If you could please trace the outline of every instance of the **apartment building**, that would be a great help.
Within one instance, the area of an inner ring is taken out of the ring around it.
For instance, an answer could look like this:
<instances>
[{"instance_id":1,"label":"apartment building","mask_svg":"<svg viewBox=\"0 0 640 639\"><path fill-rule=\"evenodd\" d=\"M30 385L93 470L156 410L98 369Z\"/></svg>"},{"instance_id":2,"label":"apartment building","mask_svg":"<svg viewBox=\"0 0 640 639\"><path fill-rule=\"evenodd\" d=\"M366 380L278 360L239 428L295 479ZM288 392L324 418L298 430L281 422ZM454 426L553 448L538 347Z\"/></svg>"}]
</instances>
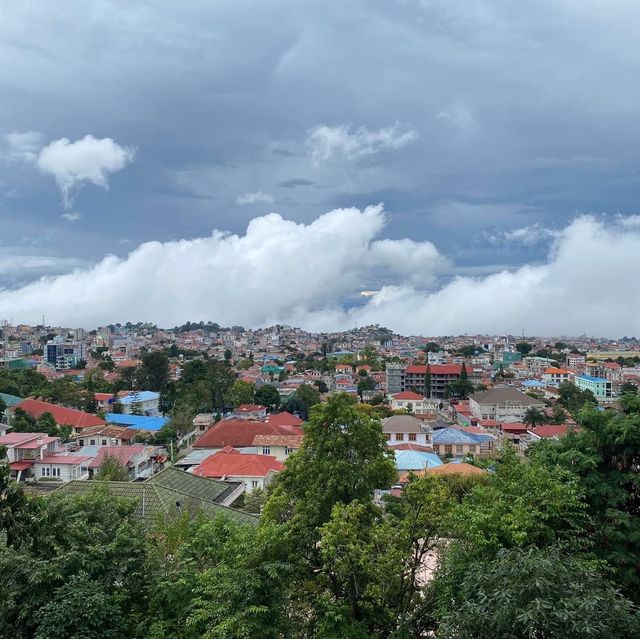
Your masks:
<instances>
[{"instance_id":1,"label":"apartment building","mask_svg":"<svg viewBox=\"0 0 640 639\"><path fill-rule=\"evenodd\" d=\"M447 387L450 383L460 379L463 365L455 364L429 365L412 365L405 367L395 364L387 364L386 371L387 392L392 395L409 390L427 397L436 398L441 398L445 396ZM430 375L430 389L424 389L428 371Z\"/></svg>"}]
</instances>

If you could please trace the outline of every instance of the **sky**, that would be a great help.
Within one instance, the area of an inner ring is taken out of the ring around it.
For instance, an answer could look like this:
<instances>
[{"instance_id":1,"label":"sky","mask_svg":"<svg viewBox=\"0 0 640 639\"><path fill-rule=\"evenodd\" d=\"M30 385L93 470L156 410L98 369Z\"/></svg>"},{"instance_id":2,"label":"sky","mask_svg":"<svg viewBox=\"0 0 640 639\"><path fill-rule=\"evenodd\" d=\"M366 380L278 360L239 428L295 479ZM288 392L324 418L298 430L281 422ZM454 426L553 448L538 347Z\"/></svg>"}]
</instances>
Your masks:
<instances>
[{"instance_id":1,"label":"sky","mask_svg":"<svg viewBox=\"0 0 640 639\"><path fill-rule=\"evenodd\" d=\"M561 335L640 335L640 295L632 284L640 269L640 125L640 4L630 1L561 0L519 3L496 0L326 0L322 3L297 0L154 2L107 0L30 1L0 6L0 318L22 322L91 327L109 322L152 321L164 327L199 319L256 327L281 322L324 331L375 322L408 334L495 333Z\"/></svg>"}]
</instances>

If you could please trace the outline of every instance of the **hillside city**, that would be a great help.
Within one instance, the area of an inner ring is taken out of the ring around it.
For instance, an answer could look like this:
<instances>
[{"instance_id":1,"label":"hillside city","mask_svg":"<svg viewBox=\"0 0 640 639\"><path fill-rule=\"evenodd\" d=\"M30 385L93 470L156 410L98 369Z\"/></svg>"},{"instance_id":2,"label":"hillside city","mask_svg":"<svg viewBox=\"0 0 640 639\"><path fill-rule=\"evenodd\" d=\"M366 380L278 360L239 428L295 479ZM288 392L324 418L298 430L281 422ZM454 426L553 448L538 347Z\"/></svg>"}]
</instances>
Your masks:
<instances>
[{"instance_id":1,"label":"hillside city","mask_svg":"<svg viewBox=\"0 0 640 639\"><path fill-rule=\"evenodd\" d=\"M88 528L78 537L123 561L129 551L107 549L125 529L155 531L136 561L159 552L169 564L145 586L159 633L139 636L231 637L250 636L293 636L306 614L333 629L298 636L353 637L489 636L476 631L480 619L502 609L496 584L534 572L536 583L507 583L522 609L562 591L567 606L584 606L587 576L596 601L607 602L582 621L600 628L638 629L635 603L640 593L638 468L640 461L640 339L620 338L497 336L402 336L376 324L336 333L312 333L282 325L256 330L199 322L166 329L144 323L108 325L92 330L64 327L13 325L4 321L0 346L0 426L1 480L0 523L9 547L26 557L53 543L56 559L66 543L50 537L81 519ZM240 596L232 576L197 560L201 544L220 544L223 537L247 552L241 561L218 556L249 590ZM97 591L87 584L92 569L73 573L75 588L64 597L91 596L116 607L112 583ZM163 600L162 588L175 589L183 571L194 571L190 597L200 597L198 605ZM169 540L181 526L194 527L176 565L171 566ZM34 605L46 619L31 628L49 627L61 612L52 603ZM59 514L53 529L34 532L32 523L52 509ZM117 613L127 633L144 612ZM218 593L202 600L206 579L221 580ZM481 602L470 595L447 595L450 589L483 589ZM3 618L17 625L19 612L0 601ZM553 617L549 636L591 636L586 630L560 635ZM278 556L273 535L282 536L285 557ZM185 618L198 630L177 633ZM262 612L243 618L250 607L262 605ZM284 562L290 568L274 569L270 562ZM352 557L354 542L365 554ZM16 556L2 557L15 569ZM391 590L379 590L388 577ZM236 623L228 634L220 628ZM219 609L221 596L229 610Z\"/></svg>"}]
</instances>

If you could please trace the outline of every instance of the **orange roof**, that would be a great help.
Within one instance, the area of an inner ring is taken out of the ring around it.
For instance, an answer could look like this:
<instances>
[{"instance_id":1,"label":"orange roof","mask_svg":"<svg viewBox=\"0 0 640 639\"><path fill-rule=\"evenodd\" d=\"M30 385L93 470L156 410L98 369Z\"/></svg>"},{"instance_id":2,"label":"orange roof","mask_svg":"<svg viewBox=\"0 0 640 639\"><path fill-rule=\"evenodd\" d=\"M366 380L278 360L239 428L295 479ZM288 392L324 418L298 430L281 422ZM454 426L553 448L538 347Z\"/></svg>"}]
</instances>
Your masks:
<instances>
[{"instance_id":1,"label":"orange roof","mask_svg":"<svg viewBox=\"0 0 640 639\"><path fill-rule=\"evenodd\" d=\"M218 422L211 427L193 444L193 448L223 448L227 446L241 447L251 447L256 435L303 435L300 427L296 425L281 424L241 419L226 419Z\"/></svg>"},{"instance_id":2,"label":"orange roof","mask_svg":"<svg viewBox=\"0 0 640 639\"><path fill-rule=\"evenodd\" d=\"M266 419L269 424L280 426L299 426L303 424L303 420L290 413L284 410L283 412L275 414L269 414Z\"/></svg>"},{"instance_id":3,"label":"orange roof","mask_svg":"<svg viewBox=\"0 0 640 639\"><path fill-rule=\"evenodd\" d=\"M561 375L569 375L571 371L564 369L552 367L545 369L544 374Z\"/></svg>"},{"instance_id":4,"label":"orange roof","mask_svg":"<svg viewBox=\"0 0 640 639\"><path fill-rule=\"evenodd\" d=\"M396 400L423 400L422 396L412 391L405 391L392 395L392 398Z\"/></svg>"},{"instance_id":5,"label":"orange roof","mask_svg":"<svg viewBox=\"0 0 640 639\"><path fill-rule=\"evenodd\" d=\"M284 465L273 456L268 455L244 454L233 448L228 446L223 449L209 456L194 470L194 475L217 478L244 477L265 477L270 471L278 472L283 469Z\"/></svg>"},{"instance_id":6,"label":"orange roof","mask_svg":"<svg viewBox=\"0 0 640 639\"><path fill-rule=\"evenodd\" d=\"M480 468L464 462L459 463L447 463L436 467L424 469L424 471L419 471L419 474L430 474L442 475L459 474L467 476L478 475L483 475L488 472L484 469Z\"/></svg>"}]
</instances>

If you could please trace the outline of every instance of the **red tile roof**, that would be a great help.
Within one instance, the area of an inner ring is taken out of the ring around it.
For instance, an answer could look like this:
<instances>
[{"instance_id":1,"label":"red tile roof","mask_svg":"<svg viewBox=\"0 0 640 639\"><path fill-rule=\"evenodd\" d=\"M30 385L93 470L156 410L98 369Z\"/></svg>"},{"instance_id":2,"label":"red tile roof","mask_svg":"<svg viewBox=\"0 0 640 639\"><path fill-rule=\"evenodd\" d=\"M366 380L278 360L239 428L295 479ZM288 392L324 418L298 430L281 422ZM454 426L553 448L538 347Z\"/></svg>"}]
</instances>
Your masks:
<instances>
[{"instance_id":1,"label":"red tile roof","mask_svg":"<svg viewBox=\"0 0 640 639\"><path fill-rule=\"evenodd\" d=\"M243 404L237 407L234 412L238 413L253 412L260 412L266 410L266 407L261 405L247 404Z\"/></svg>"},{"instance_id":2,"label":"red tile roof","mask_svg":"<svg viewBox=\"0 0 640 639\"><path fill-rule=\"evenodd\" d=\"M575 427L570 427L565 424L559 425L552 425L549 424L545 425L541 425L529 431L540 437L545 438L550 438L562 436L567 434L570 429L575 430L580 430Z\"/></svg>"},{"instance_id":3,"label":"red tile roof","mask_svg":"<svg viewBox=\"0 0 640 639\"><path fill-rule=\"evenodd\" d=\"M85 456L59 455L53 455L49 456L45 456L38 460L35 460L34 463L56 464L63 465L78 465L91 459L91 457Z\"/></svg>"},{"instance_id":4,"label":"red tile roof","mask_svg":"<svg viewBox=\"0 0 640 639\"><path fill-rule=\"evenodd\" d=\"M303 435L302 429L298 425L280 424L271 420L277 415L271 415L268 422L255 421L240 419L227 419L219 421L211 427L193 444L193 448L223 448L227 446L231 446L240 448L252 446L254 440L257 435ZM296 419L293 415L289 417Z\"/></svg>"},{"instance_id":5,"label":"red tile roof","mask_svg":"<svg viewBox=\"0 0 640 639\"><path fill-rule=\"evenodd\" d=\"M53 417L58 425L68 425L77 428L83 428L91 426L107 424L106 422L95 415L74 409L62 407L54 404L29 398L18 404L13 408L20 408L36 419L48 411Z\"/></svg>"},{"instance_id":6,"label":"red tile roof","mask_svg":"<svg viewBox=\"0 0 640 639\"><path fill-rule=\"evenodd\" d=\"M419 394L412 391L405 391L392 395L392 398L396 400L423 400L423 397Z\"/></svg>"},{"instance_id":7,"label":"red tile roof","mask_svg":"<svg viewBox=\"0 0 640 639\"><path fill-rule=\"evenodd\" d=\"M300 426L304 423L303 420L290 413L284 410L283 412L275 414L268 414L266 421L270 424L280 426Z\"/></svg>"},{"instance_id":8,"label":"red tile roof","mask_svg":"<svg viewBox=\"0 0 640 639\"><path fill-rule=\"evenodd\" d=\"M123 445L121 446L102 446L100 449L98 454L95 458L89 465L90 468L100 468L103 464L107 456L114 457L124 466L128 464L134 456L143 452L146 447L141 445L140 446L132 445Z\"/></svg>"},{"instance_id":9,"label":"red tile roof","mask_svg":"<svg viewBox=\"0 0 640 639\"><path fill-rule=\"evenodd\" d=\"M231 447L224 448L208 457L194 470L194 474L205 477L219 478L244 477L264 477L271 471L279 472L285 466L272 455L243 454Z\"/></svg>"}]
</instances>

